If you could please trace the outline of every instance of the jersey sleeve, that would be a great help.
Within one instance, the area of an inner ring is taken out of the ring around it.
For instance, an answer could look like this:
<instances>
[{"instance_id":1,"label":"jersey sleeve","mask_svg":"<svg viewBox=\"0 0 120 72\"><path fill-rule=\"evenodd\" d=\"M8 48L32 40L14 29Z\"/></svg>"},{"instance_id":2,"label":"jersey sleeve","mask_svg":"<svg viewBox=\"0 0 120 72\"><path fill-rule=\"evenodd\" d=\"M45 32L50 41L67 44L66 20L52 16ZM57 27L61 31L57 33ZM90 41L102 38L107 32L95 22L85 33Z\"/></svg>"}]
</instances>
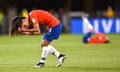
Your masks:
<instances>
[{"instance_id":1,"label":"jersey sleeve","mask_svg":"<svg viewBox=\"0 0 120 72\"><path fill-rule=\"evenodd\" d=\"M38 25L39 23L36 15L34 15L30 13L29 16L30 20L33 24L34 25Z\"/></svg>"}]
</instances>

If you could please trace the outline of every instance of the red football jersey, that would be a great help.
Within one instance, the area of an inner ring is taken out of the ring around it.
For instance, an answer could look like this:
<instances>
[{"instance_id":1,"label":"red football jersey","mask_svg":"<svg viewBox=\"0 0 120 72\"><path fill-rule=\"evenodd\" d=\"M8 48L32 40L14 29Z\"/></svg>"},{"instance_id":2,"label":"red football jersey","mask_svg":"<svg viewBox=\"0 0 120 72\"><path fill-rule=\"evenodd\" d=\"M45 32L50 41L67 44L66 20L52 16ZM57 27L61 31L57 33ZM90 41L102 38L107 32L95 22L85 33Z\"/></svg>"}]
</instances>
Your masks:
<instances>
[{"instance_id":1,"label":"red football jersey","mask_svg":"<svg viewBox=\"0 0 120 72\"><path fill-rule=\"evenodd\" d=\"M29 18L30 20L34 25L39 24L45 24L48 28L56 26L58 23L59 25L59 20L50 13L46 11L42 10L34 10L29 13Z\"/></svg>"}]
</instances>

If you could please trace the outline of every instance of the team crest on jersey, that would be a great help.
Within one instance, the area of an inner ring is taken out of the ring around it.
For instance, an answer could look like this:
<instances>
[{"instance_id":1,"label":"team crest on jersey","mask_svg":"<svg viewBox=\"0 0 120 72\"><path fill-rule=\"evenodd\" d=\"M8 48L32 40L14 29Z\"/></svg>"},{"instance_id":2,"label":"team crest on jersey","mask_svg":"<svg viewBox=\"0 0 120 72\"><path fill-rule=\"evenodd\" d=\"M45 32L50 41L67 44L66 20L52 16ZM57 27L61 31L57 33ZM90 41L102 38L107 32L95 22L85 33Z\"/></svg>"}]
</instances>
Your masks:
<instances>
[{"instance_id":1,"label":"team crest on jersey","mask_svg":"<svg viewBox=\"0 0 120 72\"><path fill-rule=\"evenodd\" d=\"M33 17L32 19L32 23L35 23L35 19Z\"/></svg>"}]
</instances>

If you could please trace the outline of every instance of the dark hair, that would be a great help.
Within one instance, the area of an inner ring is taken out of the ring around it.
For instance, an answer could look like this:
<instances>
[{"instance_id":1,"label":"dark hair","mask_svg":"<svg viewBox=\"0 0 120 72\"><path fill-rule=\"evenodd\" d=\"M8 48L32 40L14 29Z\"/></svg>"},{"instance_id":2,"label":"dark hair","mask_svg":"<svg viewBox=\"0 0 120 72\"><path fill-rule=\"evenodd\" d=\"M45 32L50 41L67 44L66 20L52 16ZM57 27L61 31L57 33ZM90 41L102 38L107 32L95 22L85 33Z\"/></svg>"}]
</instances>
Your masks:
<instances>
[{"instance_id":1,"label":"dark hair","mask_svg":"<svg viewBox=\"0 0 120 72\"><path fill-rule=\"evenodd\" d=\"M17 16L13 18L12 21L11 25L10 26L10 35L16 34L18 30L18 27L21 27L22 23L22 19L25 19L25 17L23 17Z\"/></svg>"}]
</instances>

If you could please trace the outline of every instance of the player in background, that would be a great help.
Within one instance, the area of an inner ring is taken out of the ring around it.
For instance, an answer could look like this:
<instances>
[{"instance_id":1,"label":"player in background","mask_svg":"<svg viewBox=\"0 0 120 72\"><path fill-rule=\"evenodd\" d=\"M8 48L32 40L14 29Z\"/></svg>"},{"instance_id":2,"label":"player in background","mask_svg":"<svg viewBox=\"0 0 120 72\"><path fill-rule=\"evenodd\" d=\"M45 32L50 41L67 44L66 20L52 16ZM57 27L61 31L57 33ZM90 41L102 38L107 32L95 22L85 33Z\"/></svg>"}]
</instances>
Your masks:
<instances>
[{"instance_id":1,"label":"player in background","mask_svg":"<svg viewBox=\"0 0 120 72\"><path fill-rule=\"evenodd\" d=\"M83 39L83 43L89 43L87 44L92 43L109 43L109 40L107 36L105 36L102 32L98 32L94 35L96 36L92 36L94 31L93 28L93 27L89 22L87 18L88 17L82 16L83 21L87 26L89 31L84 35Z\"/></svg>"},{"instance_id":2,"label":"player in background","mask_svg":"<svg viewBox=\"0 0 120 72\"><path fill-rule=\"evenodd\" d=\"M41 57L39 63L34 66L37 67L43 67L45 64L45 62L47 58L48 53L50 53L56 56L57 56L58 60L58 64L56 66L58 67L62 65L64 61L65 58L66 60L66 56L63 54L62 54L53 47L50 43L54 40L58 39L62 30L62 25L59 20L52 15L48 12L43 10L33 10L29 13L28 17L19 17L19 16L14 18L12 21L11 29L10 31L10 35L14 35L16 32L20 32L26 34L30 33L39 34L40 32L39 24L43 24L47 27L47 31L44 36L41 44L42 51L41 53ZM33 28L29 29L29 26L33 26Z\"/></svg>"}]
</instances>

